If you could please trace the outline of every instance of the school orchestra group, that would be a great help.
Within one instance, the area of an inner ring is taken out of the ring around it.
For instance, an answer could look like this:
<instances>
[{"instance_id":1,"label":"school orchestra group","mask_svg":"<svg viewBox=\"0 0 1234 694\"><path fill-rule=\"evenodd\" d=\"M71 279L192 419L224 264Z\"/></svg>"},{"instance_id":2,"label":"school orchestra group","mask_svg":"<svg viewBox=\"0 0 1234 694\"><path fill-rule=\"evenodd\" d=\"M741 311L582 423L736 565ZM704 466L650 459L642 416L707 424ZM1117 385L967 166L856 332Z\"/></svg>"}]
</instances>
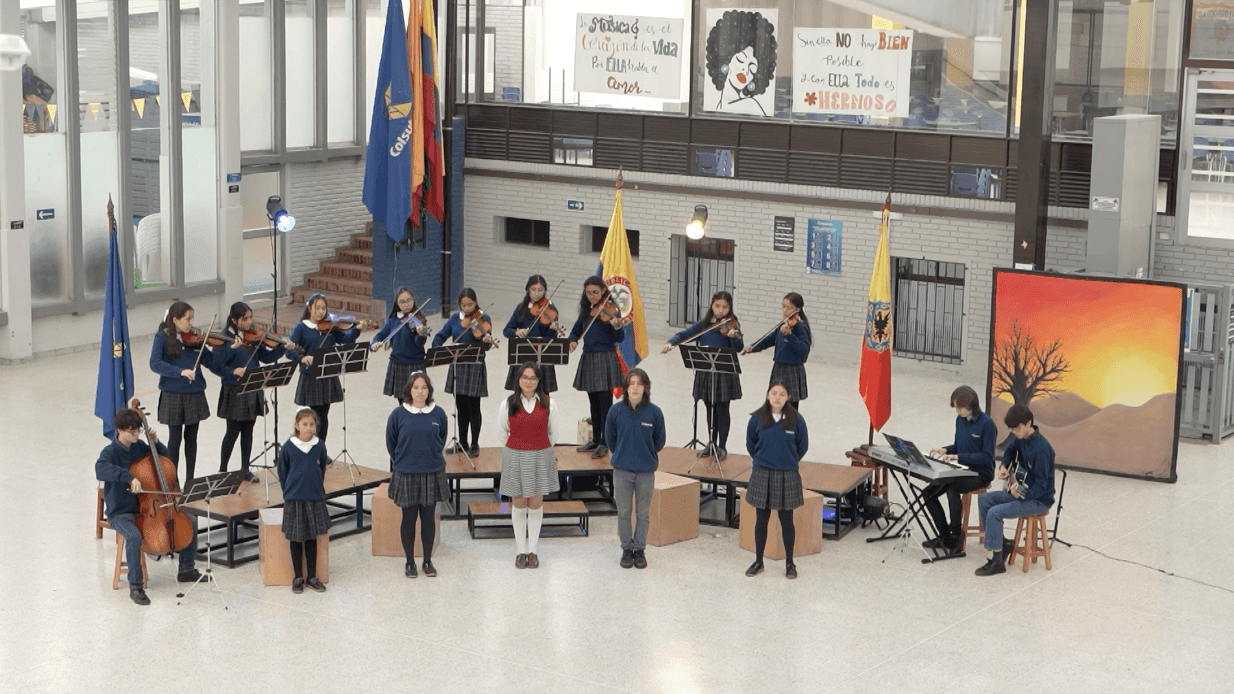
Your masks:
<instances>
[{"instance_id":1,"label":"school orchestra group","mask_svg":"<svg viewBox=\"0 0 1234 694\"><path fill-rule=\"evenodd\" d=\"M226 471L238 440L241 470L250 482L254 424L269 409L262 391L243 392L238 383L247 370L286 358L299 363L294 434L277 453L278 477L285 503L282 528L292 550L293 592L327 589L316 576L316 538L330 529L323 482L331 405L344 399L338 376L317 376L311 369L316 351L355 342L364 328L378 328L368 349L390 353L382 392L399 402L386 420L386 448L390 456L389 496L402 510L400 536L406 554L405 576L438 575L432 560L437 502L449 499L444 453L480 454L481 400L488 396L485 362L451 364L444 381L445 392L454 394L457 410L457 444L448 448L449 420L434 398L435 385L423 368L431 330L420 303L408 288L399 288L389 318L380 327L331 314L326 297L314 293L289 337L254 329L252 309L241 301L233 305L220 330L195 328L193 307L183 301L172 303L153 340L149 367L159 375L158 421L169 428L166 446L136 409L121 410L115 417L116 437L96 461L96 477L103 482L108 521L126 539L130 598L139 605L147 605L140 562L144 536L165 535L163 519L149 520L148 507L170 506L149 500L178 493L178 482L173 478L182 457L183 480L194 480L199 423L210 416L203 366L221 379L216 411L227 429L221 443L220 472ZM568 331L539 274L529 280L502 333L507 338L567 338L569 352L582 348L572 387L588 394L592 438L577 449L593 458L609 458L624 568L646 568L645 546L658 452L665 446L664 412L651 401L651 382L645 370L634 368L623 375L616 351L633 316L597 275L585 279L578 305L578 316ZM805 368L813 341L801 294L789 293L781 301L782 320L754 343L745 343L729 292L716 292L703 319L669 338L663 352L688 343L748 354L774 348L771 378L764 402L751 416L746 429L746 449L754 462L745 498L756 509L755 560L746 571L747 577L761 573L771 510L777 510L786 551L785 576L795 579L793 510L804 503L798 464L808 449L807 427L797 404L809 396ZM502 444L501 494L510 498L518 569L537 569L544 496L559 490L553 446L564 433L552 393L559 389L554 367L533 362L510 367L504 389L511 391L495 410ZM1053 452L1028 419L1009 424L1017 440L1007 450L1015 450L1017 475L1007 491L982 496L982 517L1003 522L1053 502ZM994 423L980 410L975 392L964 385L951 396L957 413L956 444L936 451L976 470L986 485L995 474L1005 478L1008 466L994 470ZM743 396L739 374L695 374L692 397L705 403L710 445L698 453L722 460L727 456L731 402ZM432 337L432 344L478 344L486 352L499 344L490 315L481 309L475 291L465 287L457 297L457 312ZM958 547L959 495L969 487L941 485L927 492L943 549ZM196 530L165 539L166 551L179 553L178 581L195 583L202 575L192 565L197 551ZM1003 535L987 532L987 546L995 553L978 574L1000 573ZM424 559L418 569L412 554L418 521ZM159 477L144 470L158 471L161 458L171 472ZM938 499L945 494L950 502L950 522ZM622 388L622 398L614 404L613 389Z\"/></svg>"}]
</instances>

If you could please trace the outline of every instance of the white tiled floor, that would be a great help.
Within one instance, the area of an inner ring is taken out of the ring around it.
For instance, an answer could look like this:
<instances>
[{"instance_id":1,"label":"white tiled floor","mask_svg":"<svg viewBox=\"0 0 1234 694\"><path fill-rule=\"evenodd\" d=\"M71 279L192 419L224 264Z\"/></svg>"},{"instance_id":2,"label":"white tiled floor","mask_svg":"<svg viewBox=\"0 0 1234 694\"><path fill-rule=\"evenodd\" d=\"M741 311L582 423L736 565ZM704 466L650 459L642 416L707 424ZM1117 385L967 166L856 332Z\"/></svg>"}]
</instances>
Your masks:
<instances>
[{"instance_id":1,"label":"white tiled floor","mask_svg":"<svg viewBox=\"0 0 1234 694\"><path fill-rule=\"evenodd\" d=\"M115 542L93 539L94 460L104 441L92 412L98 354L83 352L0 369L6 416L0 419L6 504L0 505L0 596L0 691L166 691L168 687L237 691L595 692L904 691L1231 691L1226 665L1234 656L1234 547L1231 447L1180 443L1177 485L1073 473L1068 481L1059 537L1226 588L1218 589L1056 544L1050 572L1040 566L983 580L972 575L985 554L931 566L921 566L919 549L888 555L889 543L869 545L865 529L798 561L801 579L787 582L777 561L755 580L742 575L752 556L736 547L736 531L705 526L699 539L648 551L649 570L620 570L614 518L593 518L591 538L542 540L540 570L517 571L512 541L469 539L463 522L444 522L437 579L404 579L401 559L371 557L367 534L332 542L329 592L321 594L262 587L257 564L217 572L229 609L208 592L195 592L179 607L171 564L150 562L152 607L139 608L110 586ZM810 364L812 396L802 407L813 439L809 460L844 464L843 452L865 441L867 430L854 367ZM928 445L947 442L953 421L947 395L961 381L982 389L982 375L896 361L893 431ZM383 423L393 401L378 395L384 374L384 355L371 372L349 379L348 447L362 465L384 466ZM668 414L670 445L689 440L689 381L676 354L657 356L648 359L653 398ZM741 450L746 413L758 406L770 366L769 354L744 359L746 398L734 405L733 450ZM213 472L223 425L213 418L202 426L199 470ZM585 414L586 397L567 388L558 401L572 423ZM152 391L157 381L144 366L149 342L136 343L139 391ZM490 355L490 393L501 393L504 356ZM341 411L332 416L332 449L342 445ZM495 425L488 421L481 445L495 445ZM290 413L289 392L282 406L284 429ZM572 368L558 378L569 385Z\"/></svg>"}]
</instances>

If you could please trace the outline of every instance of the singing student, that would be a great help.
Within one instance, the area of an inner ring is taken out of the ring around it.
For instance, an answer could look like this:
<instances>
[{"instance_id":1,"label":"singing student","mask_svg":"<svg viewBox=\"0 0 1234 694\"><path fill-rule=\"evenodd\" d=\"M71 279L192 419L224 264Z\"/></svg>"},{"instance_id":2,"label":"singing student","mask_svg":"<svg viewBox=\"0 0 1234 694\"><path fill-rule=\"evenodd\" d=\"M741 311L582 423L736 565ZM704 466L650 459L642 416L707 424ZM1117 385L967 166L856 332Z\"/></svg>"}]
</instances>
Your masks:
<instances>
[{"instance_id":1,"label":"singing student","mask_svg":"<svg viewBox=\"0 0 1234 694\"><path fill-rule=\"evenodd\" d=\"M746 438L747 451L753 460L746 499L756 510L754 534L756 559L745 573L752 578L764 570L763 559L771 511L776 509L782 530L787 578L796 579L798 574L792 557L796 537L792 510L804 504L802 480L799 471L799 462L808 450L808 434L805 421L791 404L790 392L783 382L773 381L767 392L766 401L750 418Z\"/></svg>"},{"instance_id":2,"label":"singing student","mask_svg":"<svg viewBox=\"0 0 1234 694\"><path fill-rule=\"evenodd\" d=\"M325 592L326 586L316 577L317 557L317 537L326 534L332 525L325 499L324 478L328 463L324 441L315 436L316 414L312 408L301 408L295 415L295 435L284 444L279 454L277 467L284 501L282 530L290 545L290 554L294 572L292 588L294 593L302 593L305 585L317 592Z\"/></svg>"},{"instance_id":3,"label":"singing student","mask_svg":"<svg viewBox=\"0 0 1234 694\"><path fill-rule=\"evenodd\" d=\"M543 496L560 489L553 446L558 429L556 403L542 389L540 368L529 361L519 367L518 390L502 401L497 414L501 426L502 454L502 469L500 493L511 498L511 513L517 549L516 568L539 568L538 542L543 519Z\"/></svg>"},{"instance_id":4,"label":"singing student","mask_svg":"<svg viewBox=\"0 0 1234 694\"><path fill-rule=\"evenodd\" d=\"M387 320L372 339L370 350L376 351L384 347L391 351L382 394L398 398L400 405L405 402L406 386L411 375L422 370L425 357L425 346L429 332L426 318L421 310L417 308L414 294L406 287L400 287L395 298L395 305Z\"/></svg>"},{"instance_id":5,"label":"singing student","mask_svg":"<svg viewBox=\"0 0 1234 694\"><path fill-rule=\"evenodd\" d=\"M613 470L613 493L618 512L618 532L622 550L619 565L623 568L645 569L648 565L645 554L646 539L649 529L649 511L655 484L655 472L658 467L658 453L666 444L666 431L663 413L659 407L651 403L650 391L651 381L643 369L633 368L625 375L623 399L610 409L604 431L606 443L612 452L611 463ZM632 509L637 523L632 532L630 519Z\"/></svg>"},{"instance_id":6,"label":"singing student","mask_svg":"<svg viewBox=\"0 0 1234 694\"><path fill-rule=\"evenodd\" d=\"M604 458L609 452L604 443L604 424L613 401L612 390L622 385L622 373L616 349L626 336L626 327L632 321L632 315L622 318L620 309L601 277L593 276L586 279L579 305L579 315L569 335L569 349L572 353L582 340L583 354L576 371L573 387L577 390L586 392L589 398L592 439L576 449L581 452L590 451L595 459Z\"/></svg>"},{"instance_id":7,"label":"singing student","mask_svg":"<svg viewBox=\"0 0 1234 694\"><path fill-rule=\"evenodd\" d=\"M710 445L700 450L697 457L706 457L714 445L718 460L723 461L727 455L727 445L731 427L730 402L742 398L740 375L735 373L707 373L696 371L694 375L693 398L704 402L706 408ZM733 299L728 291L718 291L712 297L709 309L703 319L669 338L661 353L666 353L684 341L692 341L701 346L729 349L739 352L744 348L743 337L736 317L732 310Z\"/></svg>"},{"instance_id":8,"label":"singing student","mask_svg":"<svg viewBox=\"0 0 1234 694\"><path fill-rule=\"evenodd\" d=\"M450 364L444 392L454 394L458 413L458 436L460 448L446 453L462 452L464 446L469 456L473 458L479 456L479 440L482 422L481 399L488 396L486 364L482 362L469 364ZM476 294L472 288L464 286L457 298L458 312L454 313L433 338L433 347L441 346L449 338L456 344L479 344L485 353L496 343L491 332L491 318L480 310ZM468 447L468 433L470 429L470 446Z\"/></svg>"},{"instance_id":9,"label":"singing student","mask_svg":"<svg viewBox=\"0 0 1234 694\"><path fill-rule=\"evenodd\" d=\"M185 486L194 479L199 424L210 416L208 401L205 395L206 382L200 366L212 368L215 356L199 333L193 333L194 310L187 302L175 301L169 308L153 339L149 367L159 375L160 394L157 419L169 427L168 450L170 460L179 463L181 441L184 445L185 473ZM185 338L200 345L195 347L186 347Z\"/></svg>"},{"instance_id":10,"label":"singing student","mask_svg":"<svg viewBox=\"0 0 1234 694\"><path fill-rule=\"evenodd\" d=\"M226 472L238 437L240 445L241 468L250 482L259 482L258 478L249 471L252 454L254 429L257 418L265 415L268 409L263 390L240 393L239 379L247 369L276 362L287 350L282 345L267 347L260 340L255 343L216 349L216 358L211 370L220 376L221 386L216 412L217 416L226 421L226 431L222 440L219 472ZM236 302L231 307L223 334L243 344L243 334L253 329L253 312L245 302Z\"/></svg>"},{"instance_id":11,"label":"singing student","mask_svg":"<svg viewBox=\"0 0 1234 694\"><path fill-rule=\"evenodd\" d=\"M432 554L435 537L435 512L437 502L450 499L449 485L445 472L446 462L442 452L448 435L448 419L443 409L433 403L434 388L427 374L420 371L411 375L400 398L402 402L388 417L386 431L386 447L391 458L392 474L388 490L389 498L401 508L400 536L405 555L405 577L414 578L418 576L414 555L414 543L417 520L419 520L423 555L422 568L426 577L437 577L437 572L432 562Z\"/></svg>"},{"instance_id":12,"label":"singing student","mask_svg":"<svg viewBox=\"0 0 1234 694\"><path fill-rule=\"evenodd\" d=\"M540 317L556 313L556 307L549 302L546 296L546 279L539 274L530 276L525 287L526 293L522 301L517 305L503 330L504 336L508 338L526 338L549 339L557 337L558 333L551 325L544 322ZM558 388L555 367L551 365L539 365L542 376L541 389L546 393L555 392ZM520 365L511 365L504 387L505 390L517 392ZM557 318L549 318L550 323L556 323Z\"/></svg>"},{"instance_id":13,"label":"singing student","mask_svg":"<svg viewBox=\"0 0 1234 694\"><path fill-rule=\"evenodd\" d=\"M773 364L770 381L784 383L794 399L790 403L793 409L797 411L800 402L808 397L807 378L804 364L808 358L812 344L812 335L804 308L804 298L796 292L789 292L782 300L782 320L780 325L756 343L745 348L742 353L760 352L774 345Z\"/></svg>"},{"instance_id":14,"label":"singing student","mask_svg":"<svg viewBox=\"0 0 1234 694\"><path fill-rule=\"evenodd\" d=\"M294 399L295 404L310 407L316 414L316 436L324 443L328 437L329 413L332 404L343 400L344 395L338 375L319 378L310 375L310 368L314 362L313 354L316 350L342 344L354 344L360 335L360 327L358 323L345 330L335 325L329 319L329 310L326 298L321 293L315 293L307 299L302 317L293 330L290 339L302 349L303 355L300 359L300 375Z\"/></svg>"},{"instance_id":15,"label":"singing student","mask_svg":"<svg viewBox=\"0 0 1234 694\"><path fill-rule=\"evenodd\" d=\"M997 429L992 419L981 410L978 395L970 386L964 385L955 389L949 402L956 412L954 444L932 450L931 455L956 462L976 472L976 477L947 478L927 486L921 496L940 534L937 538L923 542L924 547L945 549L950 553L959 552L962 542L962 502L963 494L987 487L993 479ZM950 515L950 521L944 513L940 498L944 493L947 497Z\"/></svg>"}]
</instances>

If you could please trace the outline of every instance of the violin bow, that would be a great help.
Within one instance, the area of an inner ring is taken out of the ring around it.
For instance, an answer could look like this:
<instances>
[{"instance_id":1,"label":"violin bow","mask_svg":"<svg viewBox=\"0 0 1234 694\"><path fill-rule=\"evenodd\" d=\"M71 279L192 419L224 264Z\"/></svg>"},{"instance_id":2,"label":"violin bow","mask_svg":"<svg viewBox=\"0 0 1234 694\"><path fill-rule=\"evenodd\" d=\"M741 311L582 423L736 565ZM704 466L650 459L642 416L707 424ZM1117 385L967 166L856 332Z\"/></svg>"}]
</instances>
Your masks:
<instances>
[{"instance_id":1,"label":"violin bow","mask_svg":"<svg viewBox=\"0 0 1234 694\"><path fill-rule=\"evenodd\" d=\"M613 299L611 289L606 287L605 293L597 303L592 305L593 310L597 306L601 305L607 302L611 303L619 312L621 308ZM580 341L588 331L603 310L601 310L591 317L591 319L580 334L579 337Z\"/></svg>"},{"instance_id":2,"label":"violin bow","mask_svg":"<svg viewBox=\"0 0 1234 694\"><path fill-rule=\"evenodd\" d=\"M410 323L411 320L432 300L431 296L418 306L413 306L413 309L386 338L376 343L379 346L389 343L397 332Z\"/></svg>"},{"instance_id":3,"label":"violin bow","mask_svg":"<svg viewBox=\"0 0 1234 694\"><path fill-rule=\"evenodd\" d=\"M195 381L198 367L199 368L204 351L208 348L207 340L212 332L213 327L217 320L217 312L213 317L207 331L204 333L201 347L198 351L198 355L193 368L194 376L190 381Z\"/></svg>"},{"instance_id":4,"label":"violin bow","mask_svg":"<svg viewBox=\"0 0 1234 694\"><path fill-rule=\"evenodd\" d=\"M481 331L486 336L491 339L491 343L494 347L498 346L498 341L490 331L485 331L479 324L483 322L483 316L493 305L492 301L487 307L479 311L480 317L476 319L477 325L472 326L472 328L480 327Z\"/></svg>"},{"instance_id":5,"label":"violin bow","mask_svg":"<svg viewBox=\"0 0 1234 694\"><path fill-rule=\"evenodd\" d=\"M555 319L550 326L553 329L557 332L560 337L564 337L566 331ZM563 278L554 289L552 293L549 294L546 308L551 307L556 308L552 303L552 298L564 282Z\"/></svg>"},{"instance_id":6,"label":"violin bow","mask_svg":"<svg viewBox=\"0 0 1234 694\"><path fill-rule=\"evenodd\" d=\"M799 309L794 309L794 311L784 318L760 338L752 343L749 344L756 345L761 342L785 324L786 322L799 313Z\"/></svg>"},{"instance_id":7,"label":"violin bow","mask_svg":"<svg viewBox=\"0 0 1234 694\"><path fill-rule=\"evenodd\" d=\"M721 327L732 320L731 316L726 316L726 317L716 322L716 324L684 340L680 344L684 344L696 341L704 335Z\"/></svg>"}]
</instances>

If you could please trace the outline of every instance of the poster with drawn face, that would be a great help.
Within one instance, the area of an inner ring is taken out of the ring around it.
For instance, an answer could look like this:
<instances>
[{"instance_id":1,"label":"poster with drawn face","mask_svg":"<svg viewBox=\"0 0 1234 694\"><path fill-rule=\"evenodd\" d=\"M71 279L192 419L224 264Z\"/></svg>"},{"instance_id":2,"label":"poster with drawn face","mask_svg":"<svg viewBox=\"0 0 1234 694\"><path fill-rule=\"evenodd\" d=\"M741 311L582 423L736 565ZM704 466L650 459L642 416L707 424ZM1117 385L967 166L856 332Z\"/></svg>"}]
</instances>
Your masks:
<instances>
[{"instance_id":1,"label":"poster with drawn face","mask_svg":"<svg viewBox=\"0 0 1234 694\"><path fill-rule=\"evenodd\" d=\"M778 9L708 9L706 22L704 98L703 111L761 116L774 116L777 51L776 25L778 18Z\"/></svg>"}]
</instances>

